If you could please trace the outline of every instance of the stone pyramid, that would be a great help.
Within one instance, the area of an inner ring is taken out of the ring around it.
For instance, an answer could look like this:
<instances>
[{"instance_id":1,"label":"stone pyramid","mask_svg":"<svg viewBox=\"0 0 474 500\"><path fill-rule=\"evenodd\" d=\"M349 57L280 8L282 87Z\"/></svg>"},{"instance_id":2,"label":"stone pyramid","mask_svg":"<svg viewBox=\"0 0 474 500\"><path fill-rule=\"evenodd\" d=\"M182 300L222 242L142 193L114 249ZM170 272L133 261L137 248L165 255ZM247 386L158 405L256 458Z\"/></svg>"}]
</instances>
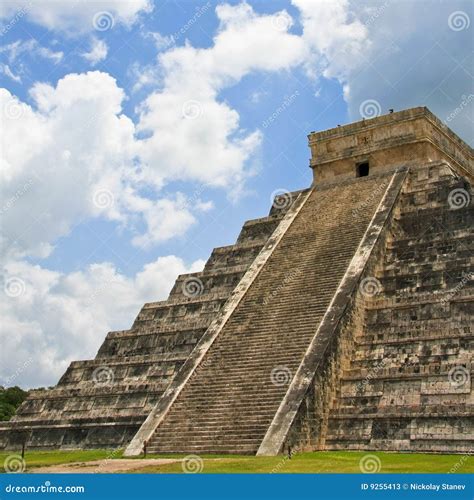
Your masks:
<instances>
[{"instance_id":1,"label":"stone pyramid","mask_svg":"<svg viewBox=\"0 0 474 500\"><path fill-rule=\"evenodd\" d=\"M468 452L474 444L474 399L472 389L474 267L473 262L473 151L425 108L415 108L309 135L314 182L309 189L276 197L269 216L246 222L235 245L215 249L202 272L179 276L168 300L144 305L130 330L109 333L94 360L73 362L54 389L33 392L12 421L0 426L0 448L13 449L25 442L28 449L124 447L129 457L147 451L159 453L230 453L272 455L291 449Z\"/></svg>"}]
</instances>

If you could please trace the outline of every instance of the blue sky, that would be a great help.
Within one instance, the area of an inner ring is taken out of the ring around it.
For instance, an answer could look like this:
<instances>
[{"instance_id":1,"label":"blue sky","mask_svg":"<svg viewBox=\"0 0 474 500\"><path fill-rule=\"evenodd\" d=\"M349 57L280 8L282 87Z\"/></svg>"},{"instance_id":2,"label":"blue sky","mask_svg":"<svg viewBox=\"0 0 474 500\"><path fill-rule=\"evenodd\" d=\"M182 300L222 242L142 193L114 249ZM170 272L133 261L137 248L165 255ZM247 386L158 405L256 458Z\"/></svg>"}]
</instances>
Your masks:
<instances>
[{"instance_id":1,"label":"blue sky","mask_svg":"<svg viewBox=\"0 0 474 500\"><path fill-rule=\"evenodd\" d=\"M382 1L314 0L229 2L121 0L58 2L5 0L0 7L0 92L2 113L1 188L2 322L0 326L0 384L31 386L54 384L72 359L92 358L108 330L129 328L143 301L165 299L177 274L200 269L214 247L233 243L245 220L267 215L275 190L293 191L311 184L306 134L396 109L426 105L467 142L473 143L473 9L470 1Z\"/></svg>"}]
</instances>

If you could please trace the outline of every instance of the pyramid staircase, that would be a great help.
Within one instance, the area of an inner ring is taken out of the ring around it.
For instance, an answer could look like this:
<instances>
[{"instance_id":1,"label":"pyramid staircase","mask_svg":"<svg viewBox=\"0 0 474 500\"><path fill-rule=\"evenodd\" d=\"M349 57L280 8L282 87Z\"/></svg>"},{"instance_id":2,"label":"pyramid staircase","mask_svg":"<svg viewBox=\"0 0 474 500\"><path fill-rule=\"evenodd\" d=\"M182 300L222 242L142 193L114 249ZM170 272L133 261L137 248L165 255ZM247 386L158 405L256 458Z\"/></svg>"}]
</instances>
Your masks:
<instances>
[{"instance_id":1,"label":"pyramid staircase","mask_svg":"<svg viewBox=\"0 0 474 500\"><path fill-rule=\"evenodd\" d=\"M191 356L175 378L126 451L127 456L140 453L145 442L149 453L228 453L253 454L270 448L274 454L280 450L282 443L272 444L276 437L268 430L275 426L282 430L287 412L281 406L293 386L307 379L299 373L313 346L317 352L334 330L333 317L344 309L351 286L341 287L349 272L353 284L362 271L371 249L360 250L369 234L373 244L397 197L406 173L392 173L315 187L305 196L293 213L287 214L287 224L278 241L270 241L262 253L260 267L256 261L246 276L248 283L227 307L231 310L214 324L213 335L205 334Z\"/></svg>"}]
</instances>

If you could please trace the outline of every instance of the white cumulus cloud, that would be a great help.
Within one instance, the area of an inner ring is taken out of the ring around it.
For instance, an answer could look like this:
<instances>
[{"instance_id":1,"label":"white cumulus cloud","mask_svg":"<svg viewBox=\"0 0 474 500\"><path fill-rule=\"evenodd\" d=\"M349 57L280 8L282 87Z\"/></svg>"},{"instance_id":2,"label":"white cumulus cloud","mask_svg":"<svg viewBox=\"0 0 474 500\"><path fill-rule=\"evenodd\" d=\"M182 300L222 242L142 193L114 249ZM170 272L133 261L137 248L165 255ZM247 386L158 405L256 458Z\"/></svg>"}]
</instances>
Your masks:
<instances>
[{"instance_id":1,"label":"white cumulus cloud","mask_svg":"<svg viewBox=\"0 0 474 500\"><path fill-rule=\"evenodd\" d=\"M129 328L144 302L165 299L178 275L203 269L204 261L197 261L188 266L177 256L166 256L149 263L133 277L128 277L110 263L100 263L91 265L84 270L67 274L53 271L21 261L9 261L0 272L0 309L2 320L0 324L0 385L12 385L19 384L29 387L55 384L72 360L93 358L108 331Z\"/></svg>"},{"instance_id":2,"label":"white cumulus cloud","mask_svg":"<svg viewBox=\"0 0 474 500\"><path fill-rule=\"evenodd\" d=\"M136 216L145 223L145 236L136 235L133 241L138 245L148 246L154 242L161 242L180 235L196 221L185 195L181 195L173 201L159 196L164 177L158 169L149 185L153 193L153 198L143 197L139 191L148 184L136 159L142 154L142 143L135 139L135 127L132 121L122 113L123 92L109 74L95 71L84 74L68 74L55 87L39 82L30 91L34 106L23 103L4 89L0 89L0 106L4 126L0 196L3 201L1 241L3 252L12 255L45 257L52 251L55 240L70 233L72 226L82 220L97 217L113 220L135 232Z\"/></svg>"},{"instance_id":3,"label":"white cumulus cloud","mask_svg":"<svg viewBox=\"0 0 474 500\"><path fill-rule=\"evenodd\" d=\"M351 71L358 67L365 59L367 50L370 45L367 28L358 18L354 16L348 0L292 0L293 4L299 9L303 28L303 38L307 51L305 64L307 69L312 76L322 75L327 78L336 78L343 82L347 79Z\"/></svg>"},{"instance_id":4,"label":"white cumulus cloud","mask_svg":"<svg viewBox=\"0 0 474 500\"><path fill-rule=\"evenodd\" d=\"M278 25L282 12L269 15L257 15L246 2L236 6L220 5L215 9L220 24L211 47L202 49L186 44L159 54L157 62L163 76L161 89L149 95L139 108L140 117L137 127L139 131L151 133L150 137L143 141L142 157L150 167L149 174L154 175L154 166L168 178L194 179L218 186L231 186L237 190L245 178L249 160L253 159L261 142L262 136L259 130L249 131L241 129L239 113L218 97L222 90L237 83L246 75L256 71L267 72L284 71L304 61L305 47L301 37L292 34ZM275 58L275 47L279 54Z\"/></svg>"},{"instance_id":5,"label":"white cumulus cloud","mask_svg":"<svg viewBox=\"0 0 474 500\"><path fill-rule=\"evenodd\" d=\"M93 67L95 65L106 58L108 53L108 48L106 43L102 40L95 38L92 39L91 47L89 51L81 54L83 58L90 62Z\"/></svg>"},{"instance_id":6,"label":"white cumulus cloud","mask_svg":"<svg viewBox=\"0 0 474 500\"><path fill-rule=\"evenodd\" d=\"M154 3L149 0L76 0L68 1L34 0L30 1L24 0L3 0L0 4L0 17L6 22L13 18L22 18L26 16L29 21L43 26L49 29L63 32L72 36L77 34L96 29L102 30L105 25L97 24L98 20L107 23L107 29L111 28L116 24L131 26L136 20L140 13L151 12ZM106 18L98 19L101 14L105 14Z\"/></svg>"}]
</instances>

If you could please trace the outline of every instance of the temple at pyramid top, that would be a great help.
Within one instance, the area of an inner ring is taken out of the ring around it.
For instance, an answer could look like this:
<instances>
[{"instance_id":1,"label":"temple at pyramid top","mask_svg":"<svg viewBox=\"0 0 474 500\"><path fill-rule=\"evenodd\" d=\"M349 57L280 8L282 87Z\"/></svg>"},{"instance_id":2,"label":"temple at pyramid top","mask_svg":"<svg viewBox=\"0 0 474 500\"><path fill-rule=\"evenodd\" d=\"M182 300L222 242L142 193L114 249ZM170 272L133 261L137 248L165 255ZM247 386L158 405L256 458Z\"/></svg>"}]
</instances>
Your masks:
<instances>
[{"instance_id":1,"label":"temple at pyramid top","mask_svg":"<svg viewBox=\"0 0 474 500\"><path fill-rule=\"evenodd\" d=\"M430 161L445 160L458 171L472 178L473 174L472 165L473 149L425 107L417 107L388 114L319 132L311 132L308 136L311 153L310 166L313 170L315 185L337 179L358 177L390 170L397 167L407 167Z\"/></svg>"}]
</instances>

